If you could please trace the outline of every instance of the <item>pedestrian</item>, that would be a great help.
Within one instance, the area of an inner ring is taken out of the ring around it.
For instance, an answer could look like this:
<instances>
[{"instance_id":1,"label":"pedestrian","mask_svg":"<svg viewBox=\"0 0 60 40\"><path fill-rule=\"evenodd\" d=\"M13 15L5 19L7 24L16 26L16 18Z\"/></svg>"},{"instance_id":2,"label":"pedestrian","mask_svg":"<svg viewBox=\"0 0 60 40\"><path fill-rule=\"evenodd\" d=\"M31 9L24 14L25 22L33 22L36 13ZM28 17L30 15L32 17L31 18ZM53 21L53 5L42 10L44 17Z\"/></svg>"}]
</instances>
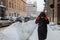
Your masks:
<instances>
[{"instance_id":1,"label":"pedestrian","mask_svg":"<svg viewBox=\"0 0 60 40\"><path fill-rule=\"evenodd\" d=\"M38 36L39 40L45 40L47 37L47 24L49 24L49 21L46 15L45 16L45 12L41 12L40 14L36 19L35 23L38 24Z\"/></svg>"}]
</instances>

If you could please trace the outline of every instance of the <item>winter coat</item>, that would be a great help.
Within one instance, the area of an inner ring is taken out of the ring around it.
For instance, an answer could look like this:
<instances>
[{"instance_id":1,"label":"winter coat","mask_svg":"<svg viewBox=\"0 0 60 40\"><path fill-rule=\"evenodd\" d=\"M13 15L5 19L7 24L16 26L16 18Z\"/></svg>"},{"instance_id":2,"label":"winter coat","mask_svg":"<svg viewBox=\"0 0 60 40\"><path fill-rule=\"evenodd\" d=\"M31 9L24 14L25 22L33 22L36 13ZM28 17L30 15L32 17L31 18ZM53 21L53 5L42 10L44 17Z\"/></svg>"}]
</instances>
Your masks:
<instances>
[{"instance_id":1,"label":"winter coat","mask_svg":"<svg viewBox=\"0 0 60 40\"><path fill-rule=\"evenodd\" d=\"M46 15L44 18L41 18L39 15L36 19L35 23L38 24L38 34L39 40L41 40L46 39L47 35L47 24L49 24L49 21Z\"/></svg>"}]
</instances>

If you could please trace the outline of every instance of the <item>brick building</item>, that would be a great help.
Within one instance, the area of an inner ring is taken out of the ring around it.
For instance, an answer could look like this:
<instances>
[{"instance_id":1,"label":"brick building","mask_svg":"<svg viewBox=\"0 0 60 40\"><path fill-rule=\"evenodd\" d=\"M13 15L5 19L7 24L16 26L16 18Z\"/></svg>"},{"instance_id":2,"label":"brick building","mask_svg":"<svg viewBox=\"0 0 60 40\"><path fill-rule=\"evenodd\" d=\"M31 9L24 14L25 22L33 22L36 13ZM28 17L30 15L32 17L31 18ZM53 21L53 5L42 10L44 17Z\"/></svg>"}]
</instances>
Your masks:
<instances>
[{"instance_id":1,"label":"brick building","mask_svg":"<svg viewBox=\"0 0 60 40\"><path fill-rule=\"evenodd\" d=\"M60 0L43 0L46 2L45 6L45 10L47 10L47 15L49 16L49 20L52 22L56 23L57 24L58 23L59 25L60 21Z\"/></svg>"},{"instance_id":2,"label":"brick building","mask_svg":"<svg viewBox=\"0 0 60 40\"><path fill-rule=\"evenodd\" d=\"M6 1L5 5L6 3L6 7L7 11L6 9L6 15L9 16L16 16L14 17L21 16L25 16L25 6L26 8L25 4L26 5L25 1L27 0L4 0Z\"/></svg>"}]
</instances>

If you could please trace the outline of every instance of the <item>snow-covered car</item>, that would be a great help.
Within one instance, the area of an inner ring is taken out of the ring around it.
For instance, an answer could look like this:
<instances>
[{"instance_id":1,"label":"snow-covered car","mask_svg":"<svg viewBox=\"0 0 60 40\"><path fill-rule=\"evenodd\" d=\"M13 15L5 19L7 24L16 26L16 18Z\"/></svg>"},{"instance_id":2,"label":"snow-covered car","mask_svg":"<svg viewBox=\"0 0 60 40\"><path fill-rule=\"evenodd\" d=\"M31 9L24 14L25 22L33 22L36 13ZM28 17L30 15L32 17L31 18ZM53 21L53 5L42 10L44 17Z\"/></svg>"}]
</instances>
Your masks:
<instances>
[{"instance_id":1,"label":"snow-covered car","mask_svg":"<svg viewBox=\"0 0 60 40\"><path fill-rule=\"evenodd\" d=\"M30 20L33 20L37 17L30 17Z\"/></svg>"},{"instance_id":2,"label":"snow-covered car","mask_svg":"<svg viewBox=\"0 0 60 40\"><path fill-rule=\"evenodd\" d=\"M18 18L16 17L12 17L14 21Z\"/></svg>"},{"instance_id":3,"label":"snow-covered car","mask_svg":"<svg viewBox=\"0 0 60 40\"><path fill-rule=\"evenodd\" d=\"M9 20L9 19L5 17L1 17L1 20Z\"/></svg>"},{"instance_id":4,"label":"snow-covered car","mask_svg":"<svg viewBox=\"0 0 60 40\"><path fill-rule=\"evenodd\" d=\"M17 17L16 20L17 21L21 22L22 24L22 18L21 17Z\"/></svg>"},{"instance_id":5,"label":"snow-covered car","mask_svg":"<svg viewBox=\"0 0 60 40\"><path fill-rule=\"evenodd\" d=\"M30 18L29 17L25 17L24 20L26 22L30 20Z\"/></svg>"},{"instance_id":6,"label":"snow-covered car","mask_svg":"<svg viewBox=\"0 0 60 40\"><path fill-rule=\"evenodd\" d=\"M8 21L15 22L16 18L17 17L7 16L5 17L8 19L10 20Z\"/></svg>"},{"instance_id":7,"label":"snow-covered car","mask_svg":"<svg viewBox=\"0 0 60 40\"><path fill-rule=\"evenodd\" d=\"M5 18L9 19L9 20L13 18L10 16L5 16Z\"/></svg>"},{"instance_id":8,"label":"snow-covered car","mask_svg":"<svg viewBox=\"0 0 60 40\"><path fill-rule=\"evenodd\" d=\"M13 18L10 16L4 16L6 17L2 17L1 20L9 20Z\"/></svg>"}]
</instances>

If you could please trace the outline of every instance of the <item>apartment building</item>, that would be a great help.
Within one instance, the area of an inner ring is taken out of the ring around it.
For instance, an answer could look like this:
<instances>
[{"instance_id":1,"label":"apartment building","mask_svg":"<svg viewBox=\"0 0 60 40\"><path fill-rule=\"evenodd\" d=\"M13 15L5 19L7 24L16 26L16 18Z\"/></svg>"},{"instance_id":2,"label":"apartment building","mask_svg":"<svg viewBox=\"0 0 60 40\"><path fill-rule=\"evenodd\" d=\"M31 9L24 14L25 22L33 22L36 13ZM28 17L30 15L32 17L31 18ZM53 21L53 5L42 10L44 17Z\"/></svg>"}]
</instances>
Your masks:
<instances>
[{"instance_id":1,"label":"apartment building","mask_svg":"<svg viewBox=\"0 0 60 40\"><path fill-rule=\"evenodd\" d=\"M27 0L6 0L6 7L7 11L6 9L6 15L9 16L16 16L14 17L21 16L25 16L25 6L26 8L25 4L26 5L25 1Z\"/></svg>"},{"instance_id":2,"label":"apartment building","mask_svg":"<svg viewBox=\"0 0 60 40\"><path fill-rule=\"evenodd\" d=\"M33 4L31 3L28 4L27 2L26 9L27 16L38 16L36 15L37 13L37 3L35 1Z\"/></svg>"},{"instance_id":3,"label":"apartment building","mask_svg":"<svg viewBox=\"0 0 60 40\"><path fill-rule=\"evenodd\" d=\"M6 7L5 3L7 2L4 0L0 0L0 17L4 17L5 15Z\"/></svg>"},{"instance_id":4,"label":"apartment building","mask_svg":"<svg viewBox=\"0 0 60 40\"><path fill-rule=\"evenodd\" d=\"M49 16L49 20L52 22L57 23L55 24L60 24L60 0L45 0L46 4L45 6L45 10L47 10L47 15Z\"/></svg>"}]
</instances>

